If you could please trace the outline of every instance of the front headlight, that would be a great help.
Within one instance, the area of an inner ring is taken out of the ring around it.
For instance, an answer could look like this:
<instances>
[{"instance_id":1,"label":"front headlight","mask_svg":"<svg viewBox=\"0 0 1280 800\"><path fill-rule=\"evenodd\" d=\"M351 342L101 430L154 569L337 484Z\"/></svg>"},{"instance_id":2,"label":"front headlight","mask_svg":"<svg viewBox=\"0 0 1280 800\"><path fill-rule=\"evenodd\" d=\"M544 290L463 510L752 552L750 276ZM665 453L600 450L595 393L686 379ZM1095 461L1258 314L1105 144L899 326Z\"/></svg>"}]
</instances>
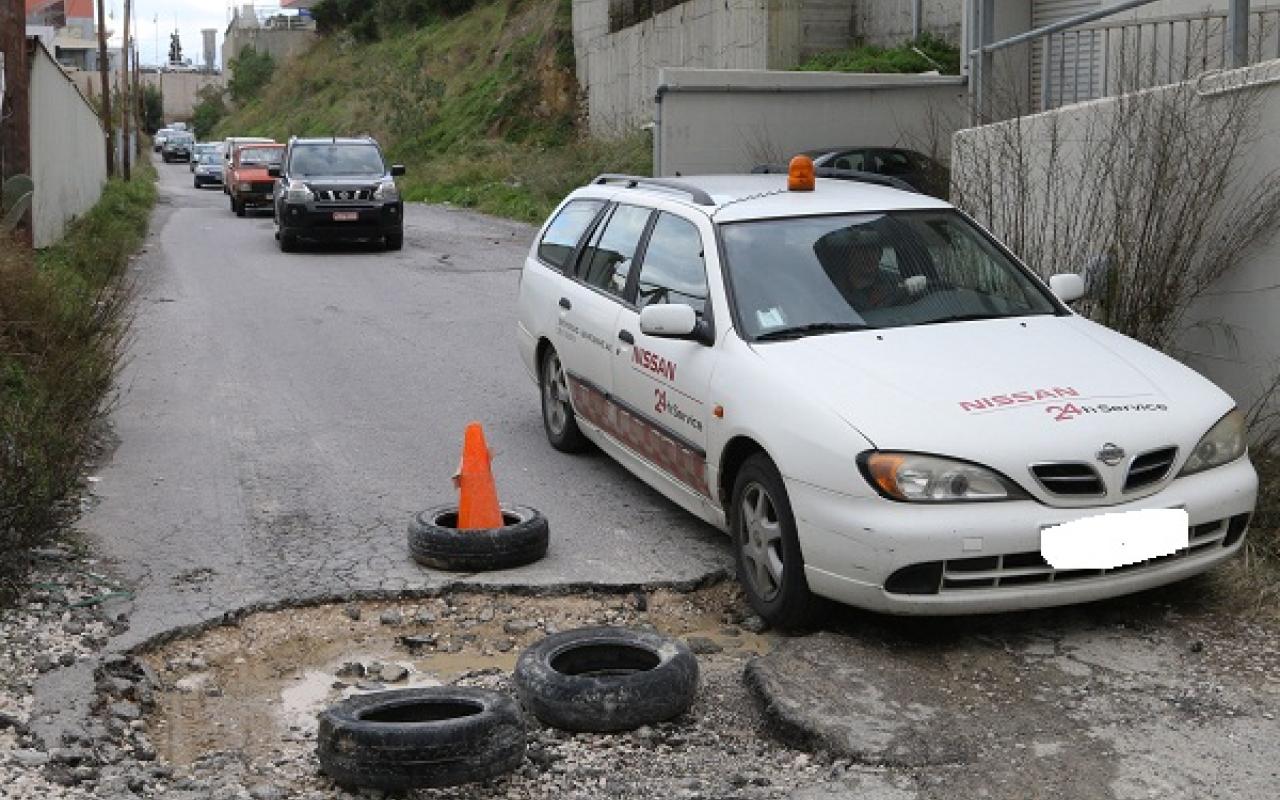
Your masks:
<instances>
[{"instance_id":1,"label":"front headlight","mask_svg":"<svg viewBox=\"0 0 1280 800\"><path fill-rule=\"evenodd\" d=\"M864 476L873 487L887 498L900 501L934 503L1011 500L1025 498L1025 493L1010 481L989 468L968 462L936 456L915 453L870 451L859 456L858 462Z\"/></svg>"},{"instance_id":2,"label":"front headlight","mask_svg":"<svg viewBox=\"0 0 1280 800\"><path fill-rule=\"evenodd\" d=\"M286 192L286 200L289 202L309 202L314 200L314 194L305 184L299 183L291 183Z\"/></svg>"},{"instance_id":3,"label":"front headlight","mask_svg":"<svg viewBox=\"0 0 1280 800\"><path fill-rule=\"evenodd\" d=\"M373 194L373 199L381 201L396 201L400 199L398 188L393 180L384 180L378 185Z\"/></svg>"},{"instance_id":4,"label":"front headlight","mask_svg":"<svg viewBox=\"0 0 1280 800\"><path fill-rule=\"evenodd\" d=\"M244 192L248 192L252 190L251 184L247 183L238 183L237 187L239 191Z\"/></svg>"},{"instance_id":5,"label":"front headlight","mask_svg":"<svg viewBox=\"0 0 1280 800\"><path fill-rule=\"evenodd\" d=\"M1205 434L1192 451L1179 476L1191 475L1205 470L1232 462L1244 454L1247 448L1244 415L1237 409L1233 409L1220 420Z\"/></svg>"}]
</instances>

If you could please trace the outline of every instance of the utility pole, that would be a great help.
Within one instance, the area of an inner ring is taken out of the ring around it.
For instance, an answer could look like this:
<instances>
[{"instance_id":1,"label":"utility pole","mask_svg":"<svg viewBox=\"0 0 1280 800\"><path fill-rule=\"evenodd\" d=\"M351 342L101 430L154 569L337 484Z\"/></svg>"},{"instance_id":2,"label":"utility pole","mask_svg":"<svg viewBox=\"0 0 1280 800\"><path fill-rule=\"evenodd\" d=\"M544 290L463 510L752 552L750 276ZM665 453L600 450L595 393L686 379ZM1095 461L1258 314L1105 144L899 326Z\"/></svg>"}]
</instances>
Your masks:
<instances>
[{"instance_id":1,"label":"utility pole","mask_svg":"<svg viewBox=\"0 0 1280 800\"><path fill-rule=\"evenodd\" d=\"M130 38L131 0L125 0L124 11L124 32L122 38L122 79L121 83L122 91L122 106L121 113L122 119L123 141L121 149L122 155L122 170L123 178L127 181L131 180L131 160L132 156L130 132L133 107L130 101L132 94L130 90Z\"/></svg>"},{"instance_id":2,"label":"utility pole","mask_svg":"<svg viewBox=\"0 0 1280 800\"><path fill-rule=\"evenodd\" d=\"M31 173L30 154L30 62L25 30L25 5L23 0L0 0L0 51L3 55L2 63L4 96L0 104L3 110L0 114L0 182L15 175ZM29 213L19 224L17 235L29 244L32 239Z\"/></svg>"},{"instance_id":3,"label":"utility pole","mask_svg":"<svg viewBox=\"0 0 1280 800\"><path fill-rule=\"evenodd\" d=\"M99 70L102 92L102 120L105 131L106 165L108 178L115 176L114 157L114 128L111 110L111 91L106 33L106 19L104 9L104 0L97 0L97 28L99 48Z\"/></svg>"}]
</instances>

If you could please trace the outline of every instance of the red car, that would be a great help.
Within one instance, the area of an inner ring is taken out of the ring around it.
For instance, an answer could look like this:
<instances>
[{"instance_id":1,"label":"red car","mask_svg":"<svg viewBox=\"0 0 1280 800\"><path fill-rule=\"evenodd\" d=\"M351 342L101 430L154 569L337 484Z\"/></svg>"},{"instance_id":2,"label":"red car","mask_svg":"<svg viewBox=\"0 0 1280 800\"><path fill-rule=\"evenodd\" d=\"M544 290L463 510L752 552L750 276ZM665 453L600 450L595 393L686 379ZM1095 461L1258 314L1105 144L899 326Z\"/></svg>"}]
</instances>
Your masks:
<instances>
[{"instance_id":1,"label":"red car","mask_svg":"<svg viewBox=\"0 0 1280 800\"><path fill-rule=\"evenodd\" d=\"M232 156L229 174L224 179L230 198L230 209L242 218L249 208L271 208L275 179L269 175L269 169L280 166L284 150L284 144L245 144L236 148Z\"/></svg>"}]
</instances>

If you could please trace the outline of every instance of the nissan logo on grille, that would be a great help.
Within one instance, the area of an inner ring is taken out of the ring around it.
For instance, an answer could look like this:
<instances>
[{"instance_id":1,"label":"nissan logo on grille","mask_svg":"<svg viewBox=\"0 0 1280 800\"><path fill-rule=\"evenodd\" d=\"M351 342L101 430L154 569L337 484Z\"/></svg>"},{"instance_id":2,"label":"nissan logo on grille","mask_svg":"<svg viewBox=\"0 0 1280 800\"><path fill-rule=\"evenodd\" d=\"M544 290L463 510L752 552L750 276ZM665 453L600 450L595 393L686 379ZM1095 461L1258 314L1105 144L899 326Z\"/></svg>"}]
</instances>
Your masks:
<instances>
[{"instance_id":1,"label":"nissan logo on grille","mask_svg":"<svg viewBox=\"0 0 1280 800\"><path fill-rule=\"evenodd\" d=\"M1126 454L1124 449L1113 443L1106 443L1102 447L1096 454L1097 459L1108 466L1113 466L1119 463L1124 458Z\"/></svg>"}]
</instances>

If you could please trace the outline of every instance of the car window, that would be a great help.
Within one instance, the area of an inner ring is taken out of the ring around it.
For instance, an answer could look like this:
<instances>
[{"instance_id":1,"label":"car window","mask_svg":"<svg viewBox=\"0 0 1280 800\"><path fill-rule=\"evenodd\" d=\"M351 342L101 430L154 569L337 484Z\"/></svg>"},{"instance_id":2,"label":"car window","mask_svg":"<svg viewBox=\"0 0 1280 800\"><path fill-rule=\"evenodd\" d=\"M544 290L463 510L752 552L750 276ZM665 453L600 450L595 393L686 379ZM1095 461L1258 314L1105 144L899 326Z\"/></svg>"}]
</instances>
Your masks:
<instances>
[{"instance_id":1,"label":"car window","mask_svg":"<svg viewBox=\"0 0 1280 800\"><path fill-rule=\"evenodd\" d=\"M539 258L561 269L566 268L575 248L605 202L597 200L579 200L568 203L556 216L547 229L538 247Z\"/></svg>"},{"instance_id":2,"label":"car window","mask_svg":"<svg viewBox=\"0 0 1280 800\"><path fill-rule=\"evenodd\" d=\"M726 224L721 227L733 300L744 334L751 338L804 326L886 328L980 318L1008 317L1056 313L1058 308L1047 292L964 218L954 211L938 210L776 219Z\"/></svg>"},{"instance_id":3,"label":"car window","mask_svg":"<svg viewBox=\"0 0 1280 800\"><path fill-rule=\"evenodd\" d=\"M843 153L833 160L833 166L838 169L856 170L861 171L865 169L863 151L852 151Z\"/></svg>"},{"instance_id":4,"label":"car window","mask_svg":"<svg viewBox=\"0 0 1280 800\"><path fill-rule=\"evenodd\" d=\"M246 147L240 151L239 160L240 166L268 166L280 164L283 152L282 148L260 148Z\"/></svg>"},{"instance_id":5,"label":"car window","mask_svg":"<svg viewBox=\"0 0 1280 800\"><path fill-rule=\"evenodd\" d=\"M618 205L606 223L593 235L591 243L584 249L579 262L577 275L588 284L620 297L624 295L632 261L639 243L652 212L648 209L626 205Z\"/></svg>"},{"instance_id":6,"label":"car window","mask_svg":"<svg viewBox=\"0 0 1280 800\"><path fill-rule=\"evenodd\" d=\"M386 171L378 148L370 144L310 144L296 146L290 159L290 171L299 175L334 176L362 176L383 175Z\"/></svg>"},{"instance_id":7,"label":"car window","mask_svg":"<svg viewBox=\"0 0 1280 800\"><path fill-rule=\"evenodd\" d=\"M655 304L674 303L688 305L701 315L706 310L707 286L702 240L696 226L688 221L664 212L660 213L649 238L639 272L637 305L642 306Z\"/></svg>"}]
</instances>

